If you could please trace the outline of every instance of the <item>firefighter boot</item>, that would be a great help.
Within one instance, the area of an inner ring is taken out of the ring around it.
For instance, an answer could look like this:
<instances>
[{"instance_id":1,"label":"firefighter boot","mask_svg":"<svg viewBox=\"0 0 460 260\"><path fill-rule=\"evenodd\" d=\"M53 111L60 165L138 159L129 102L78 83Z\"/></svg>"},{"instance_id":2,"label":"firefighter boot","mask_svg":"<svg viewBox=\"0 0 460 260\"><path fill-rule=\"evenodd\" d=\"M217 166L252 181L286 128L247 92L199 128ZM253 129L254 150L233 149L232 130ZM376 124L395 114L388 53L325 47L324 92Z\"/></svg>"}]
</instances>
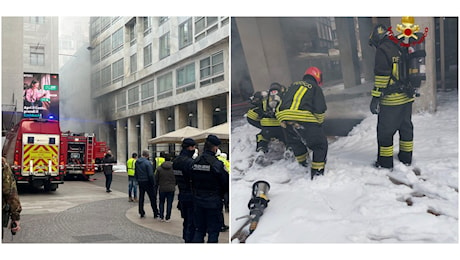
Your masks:
<instances>
[{"instance_id":1,"label":"firefighter boot","mask_svg":"<svg viewBox=\"0 0 460 260\"><path fill-rule=\"evenodd\" d=\"M324 175L324 169L311 169L311 180L317 179L316 178L317 176Z\"/></svg>"}]
</instances>

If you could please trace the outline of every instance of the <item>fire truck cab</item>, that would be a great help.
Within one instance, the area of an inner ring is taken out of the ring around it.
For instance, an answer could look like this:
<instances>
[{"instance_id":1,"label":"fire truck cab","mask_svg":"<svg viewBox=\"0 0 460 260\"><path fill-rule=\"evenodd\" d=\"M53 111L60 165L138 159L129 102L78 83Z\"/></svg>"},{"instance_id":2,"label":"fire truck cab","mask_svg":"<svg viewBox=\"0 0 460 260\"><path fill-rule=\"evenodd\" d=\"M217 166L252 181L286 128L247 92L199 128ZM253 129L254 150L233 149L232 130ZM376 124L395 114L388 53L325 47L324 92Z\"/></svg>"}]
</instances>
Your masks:
<instances>
[{"instance_id":1,"label":"fire truck cab","mask_svg":"<svg viewBox=\"0 0 460 260\"><path fill-rule=\"evenodd\" d=\"M21 120L6 136L2 154L11 166L14 176L18 185L26 184L31 185L36 188L40 188L43 186L46 191L55 191L59 184L64 184L63 180L65 171L65 146L64 141L61 136L59 121L44 119L35 119L27 118Z\"/></svg>"}]
</instances>

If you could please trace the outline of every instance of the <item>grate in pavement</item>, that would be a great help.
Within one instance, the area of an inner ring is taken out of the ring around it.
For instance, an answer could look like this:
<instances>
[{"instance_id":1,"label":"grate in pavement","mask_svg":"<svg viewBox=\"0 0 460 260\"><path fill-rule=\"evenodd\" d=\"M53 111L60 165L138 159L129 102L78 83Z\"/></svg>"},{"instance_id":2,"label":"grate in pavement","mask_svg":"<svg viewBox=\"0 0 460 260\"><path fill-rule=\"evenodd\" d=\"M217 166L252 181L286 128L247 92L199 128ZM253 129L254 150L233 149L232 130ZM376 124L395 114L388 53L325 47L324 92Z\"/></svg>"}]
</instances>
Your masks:
<instances>
[{"instance_id":1,"label":"grate in pavement","mask_svg":"<svg viewBox=\"0 0 460 260\"><path fill-rule=\"evenodd\" d=\"M92 235L76 236L72 236L81 243L88 243L101 242L108 241L121 240L118 238L110 234L100 234L96 235Z\"/></svg>"}]
</instances>

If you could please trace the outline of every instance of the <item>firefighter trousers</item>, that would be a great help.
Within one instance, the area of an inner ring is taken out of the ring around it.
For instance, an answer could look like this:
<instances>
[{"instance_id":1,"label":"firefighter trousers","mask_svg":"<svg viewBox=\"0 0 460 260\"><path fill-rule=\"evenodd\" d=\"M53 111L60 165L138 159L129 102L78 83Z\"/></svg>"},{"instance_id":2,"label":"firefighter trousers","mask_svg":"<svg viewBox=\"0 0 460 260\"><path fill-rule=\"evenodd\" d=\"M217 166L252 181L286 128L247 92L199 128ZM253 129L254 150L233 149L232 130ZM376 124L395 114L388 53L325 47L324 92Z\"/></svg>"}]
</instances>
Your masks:
<instances>
[{"instance_id":1,"label":"firefighter trousers","mask_svg":"<svg viewBox=\"0 0 460 260\"><path fill-rule=\"evenodd\" d=\"M297 122L301 127L295 130L293 125L289 125L285 128L286 140L286 145L291 148L297 160L300 164L304 164L307 160L308 150L309 149L313 151L311 169L318 170L324 169L326 161L328 146L327 138L323 130L322 125L315 123Z\"/></svg>"},{"instance_id":2,"label":"firefighter trousers","mask_svg":"<svg viewBox=\"0 0 460 260\"><path fill-rule=\"evenodd\" d=\"M270 141L274 138L279 140L284 143L285 141L284 134L282 129L281 126L262 126L260 132L256 135L256 139L257 143L256 151L262 151L267 152L268 150L268 145Z\"/></svg>"},{"instance_id":3,"label":"firefighter trousers","mask_svg":"<svg viewBox=\"0 0 460 260\"><path fill-rule=\"evenodd\" d=\"M387 106L381 105L378 117L377 131L378 151L378 157L377 162L381 167L388 168L393 168L393 138L396 132L399 132L399 148L398 159L404 164L409 165L412 163L413 141L413 126L411 117L412 117L412 102L395 106Z\"/></svg>"}]
</instances>

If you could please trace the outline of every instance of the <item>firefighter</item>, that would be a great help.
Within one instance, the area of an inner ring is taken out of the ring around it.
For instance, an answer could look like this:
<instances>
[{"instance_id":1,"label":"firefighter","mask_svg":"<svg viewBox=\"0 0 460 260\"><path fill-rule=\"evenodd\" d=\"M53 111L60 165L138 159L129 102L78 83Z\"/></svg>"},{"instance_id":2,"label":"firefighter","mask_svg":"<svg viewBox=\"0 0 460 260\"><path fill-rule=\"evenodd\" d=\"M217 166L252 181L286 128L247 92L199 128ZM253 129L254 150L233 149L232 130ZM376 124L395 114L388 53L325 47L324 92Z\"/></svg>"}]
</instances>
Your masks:
<instances>
[{"instance_id":1,"label":"firefighter","mask_svg":"<svg viewBox=\"0 0 460 260\"><path fill-rule=\"evenodd\" d=\"M302 80L292 83L284 94L280 105L277 110L276 117L280 122L285 131L287 138L287 146L291 148L298 163L308 168L308 159L309 155L308 150L310 148L313 152L310 175L312 180L316 176L324 174L328 147L327 139L324 133L322 125L327 108L324 96L321 87L323 82L321 70L316 67L309 67L305 72Z\"/></svg>"},{"instance_id":2,"label":"firefighter","mask_svg":"<svg viewBox=\"0 0 460 260\"><path fill-rule=\"evenodd\" d=\"M259 152L267 153L269 149L268 146L271 140L278 140L284 143L284 135L279 122L275 117L276 108L281 100L281 96L285 91L285 87L277 82L272 82L268 91L269 92L264 91L255 93L251 101L254 107L249 110L247 114L247 119L250 124L262 130L256 135L257 144L256 151Z\"/></svg>"},{"instance_id":3,"label":"firefighter","mask_svg":"<svg viewBox=\"0 0 460 260\"><path fill-rule=\"evenodd\" d=\"M137 202L137 184L138 186L135 176L134 178L135 168L135 164L137 157L137 153L133 152L131 158L127 160L127 164L128 184L128 188L129 202Z\"/></svg>"},{"instance_id":4,"label":"firefighter","mask_svg":"<svg viewBox=\"0 0 460 260\"><path fill-rule=\"evenodd\" d=\"M413 140L413 126L411 118L414 98L407 89L410 88L403 77L408 74L403 69L405 66L403 56L404 49L397 43L389 39L387 29L384 25L380 24L374 27L369 39L369 45L376 47L375 63L374 72L375 76L374 87L371 93L372 97L370 105L370 110L372 114L378 114L377 133L378 153L377 160L374 165L378 168L393 169L393 136L398 130L399 134L399 152L398 157L401 162L407 165L412 164Z\"/></svg>"}]
</instances>

